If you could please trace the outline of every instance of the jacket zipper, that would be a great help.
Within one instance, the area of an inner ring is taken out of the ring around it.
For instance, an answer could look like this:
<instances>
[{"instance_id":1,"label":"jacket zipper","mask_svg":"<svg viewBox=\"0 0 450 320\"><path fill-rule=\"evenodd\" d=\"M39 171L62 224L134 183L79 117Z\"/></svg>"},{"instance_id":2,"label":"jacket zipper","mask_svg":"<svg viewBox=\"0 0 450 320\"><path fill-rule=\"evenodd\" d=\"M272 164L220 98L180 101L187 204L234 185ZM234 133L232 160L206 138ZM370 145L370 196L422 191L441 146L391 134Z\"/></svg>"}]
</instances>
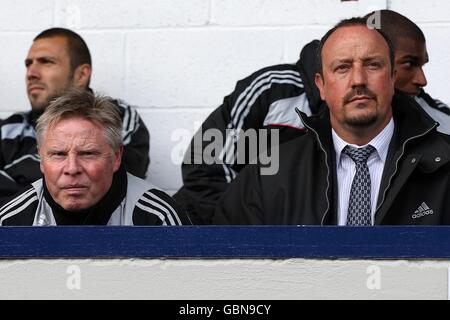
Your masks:
<instances>
[{"instance_id":1,"label":"jacket zipper","mask_svg":"<svg viewBox=\"0 0 450 320\"><path fill-rule=\"evenodd\" d=\"M398 170L398 164L400 160L403 156L405 152L405 148L407 143L412 140L419 138L427 134L437 126L436 122L433 126L423 133L409 138L403 143L402 147L402 151L400 155L397 159L395 165L395 169L391 176L390 176L388 184L384 190L383 191L383 196L382 200L377 208L376 207L375 214L375 218L377 213L377 212L381 207L383 204L385 200L387 191L390 187L392 182L392 179L396 174Z\"/></svg>"},{"instance_id":2,"label":"jacket zipper","mask_svg":"<svg viewBox=\"0 0 450 320\"><path fill-rule=\"evenodd\" d=\"M327 170L327 184L326 191L325 196L326 194L327 207L324 213L323 214L321 221L321 226L323 226L325 217L330 207L330 202L328 197L328 193L330 185L330 168L329 168L327 160L328 156L324 148L317 132L312 128L305 123L302 116L300 116L300 118L304 126L313 132L316 136L318 143L319 141L319 146L322 151L325 155L325 163Z\"/></svg>"}]
</instances>

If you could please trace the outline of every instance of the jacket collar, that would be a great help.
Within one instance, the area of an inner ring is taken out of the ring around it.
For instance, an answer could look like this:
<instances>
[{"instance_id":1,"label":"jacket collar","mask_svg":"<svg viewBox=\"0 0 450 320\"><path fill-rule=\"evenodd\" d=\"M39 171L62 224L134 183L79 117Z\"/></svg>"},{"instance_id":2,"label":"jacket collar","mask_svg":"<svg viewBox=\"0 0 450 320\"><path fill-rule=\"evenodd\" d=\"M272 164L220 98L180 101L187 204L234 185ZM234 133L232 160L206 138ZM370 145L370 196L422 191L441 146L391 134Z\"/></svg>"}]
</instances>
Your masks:
<instances>
[{"instance_id":1,"label":"jacket collar","mask_svg":"<svg viewBox=\"0 0 450 320\"><path fill-rule=\"evenodd\" d=\"M319 218L321 222L321 225L329 224L333 225L337 222L335 211L336 204L335 202L337 198L335 194L337 189L335 186L336 180L336 175L334 155L334 149L332 146L332 142L331 127L328 109L326 105L322 101L322 111L316 115L308 118L306 115L298 110L296 110L300 116L301 120L309 132L306 134L314 135L317 142L317 152L324 155L325 166L327 171L327 178L325 190L327 205L326 209Z\"/></svg>"},{"instance_id":2,"label":"jacket collar","mask_svg":"<svg viewBox=\"0 0 450 320\"><path fill-rule=\"evenodd\" d=\"M413 98L400 92L396 92L393 98L392 104L394 121L398 129L397 131L399 142L403 144L405 142L409 139L425 134L425 133L433 131L438 124L427 114Z\"/></svg>"}]
</instances>

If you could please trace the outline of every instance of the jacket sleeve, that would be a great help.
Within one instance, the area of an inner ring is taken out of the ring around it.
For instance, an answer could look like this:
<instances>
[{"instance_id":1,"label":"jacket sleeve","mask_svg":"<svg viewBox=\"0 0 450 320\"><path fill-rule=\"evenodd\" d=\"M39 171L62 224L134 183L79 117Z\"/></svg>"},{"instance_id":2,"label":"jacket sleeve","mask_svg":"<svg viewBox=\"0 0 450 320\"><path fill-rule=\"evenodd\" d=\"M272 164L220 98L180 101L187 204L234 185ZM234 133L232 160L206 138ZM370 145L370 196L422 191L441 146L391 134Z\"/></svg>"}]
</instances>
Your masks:
<instances>
[{"instance_id":1,"label":"jacket sleeve","mask_svg":"<svg viewBox=\"0 0 450 320\"><path fill-rule=\"evenodd\" d=\"M4 204L10 197L14 195L23 188L23 185L19 184L14 178L10 176L5 167L5 160L4 154L5 152L4 147L3 138L1 134L1 129L0 131L0 206ZM3 121L0 121L0 129L3 125Z\"/></svg>"},{"instance_id":2,"label":"jacket sleeve","mask_svg":"<svg viewBox=\"0 0 450 320\"><path fill-rule=\"evenodd\" d=\"M260 181L259 176L259 167L256 165L249 165L244 169L243 169L237 178L229 187L220 200L216 207L213 219L213 224L222 225L257 225L264 224L264 213Z\"/></svg>"},{"instance_id":3,"label":"jacket sleeve","mask_svg":"<svg viewBox=\"0 0 450 320\"><path fill-rule=\"evenodd\" d=\"M210 142L202 139L206 131L211 130L216 130L225 136L226 128L230 118L227 108L230 98L226 97L223 105L216 109L205 121L200 128L195 134L186 152L182 166L183 187L174 195L174 199L184 207L190 216L194 224L210 224L216 203L236 174L236 168L230 163L223 161L224 156L219 153L215 155L215 159L204 159L203 152ZM223 150L223 141L218 141L222 150Z\"/></svg>"},{"instance_id":4,"label":"jacket sleeve","mask_svg":"<svg viewBox=\"0 0 450 320\"><path fill-rule=\"evenodd\" d=\"M0 207L0 226L29 226L33 225L34 220L38 206L39 201L37 193L33 186L30 185L25 188L21 188L19 192L12 196L7 199Z\"/></svg>"},{"instance_id":5,"label":"jacket sleeve","mask_svg":"<svg viewBox=\"0 0 450 320\"><path fill-rule=\"evenodd\" d=\"M434 102L439 110L444 113L448 115L450 115L450 107L448 105L441 101L437 99L434 99Z\"/></svg>"},{"instance_id":6,"label":"jacket sleeve","mask_svg":"<svg viewBox=\"0 0 450 320\"><path fill-rule=\"evenodd\" d=\"M143 121L134 107L128 105L124 102L120 100L115 101L119 107L123 123L122 135L124 146L124 152L122 160L127 171L128 172L138 177L145 179L146 177L148 166L150 161L149 156L149 141L150 139L148 130Z\"/></svg>"},{"instance_id":7,"label":"jacket sleeve","mask_svg":"<svg viewBox=\"0 0 450 320\"><path fill-rule=\"evenodd\" d=\"M242 101L242 94L249 88L256 74L245 79L238 82L233 92L224 98L223 103L208 116L194 136L187 150L181 167L182 171L183 187L174 195L174 199L184 207L190 216L194 224L210 224L218 200L229 185L235 178L242 166L236 165L234 161L236 145L235 133L237 116L232 109L238 102L242 102L244 109L260 109L259 101L255 101L253 105L249 105L249 101ZM205 158L209 152L204 152L211 142L217 143L220 149L214 154L214 158ZM218 141L205 141L205 134L208 133L217 133L220 137ZM262 126L262 121L258 125L255 120L253 126L257 128ZM244 123L241 130L245 130Z\"/></svg>"},{"instance_id":8,"label":"jacket sleeve","mask_svg":"<svg viewBox=\"0 0 450 320\"><path fill-rule=\"evenodd\" d=\"M23 186L19 184L3 170L3 166L2 164L0 171L0 206L4 204L9 198L15 194L20 190L24 187Z\"/></svg>"},{"instance_id":9,"label":"jacket sleeve","mask_svg":"<svg viewBox=\"0 0 450 320\"><path fill-rule=\"evenodd\" d=\"M144 195L139 199L137 204L133 211L133 224L136 225L190 225L192 224L186 213L169 195L162 191L157 189L151 189L144 193Z\"/></svg>"}]
</instances>

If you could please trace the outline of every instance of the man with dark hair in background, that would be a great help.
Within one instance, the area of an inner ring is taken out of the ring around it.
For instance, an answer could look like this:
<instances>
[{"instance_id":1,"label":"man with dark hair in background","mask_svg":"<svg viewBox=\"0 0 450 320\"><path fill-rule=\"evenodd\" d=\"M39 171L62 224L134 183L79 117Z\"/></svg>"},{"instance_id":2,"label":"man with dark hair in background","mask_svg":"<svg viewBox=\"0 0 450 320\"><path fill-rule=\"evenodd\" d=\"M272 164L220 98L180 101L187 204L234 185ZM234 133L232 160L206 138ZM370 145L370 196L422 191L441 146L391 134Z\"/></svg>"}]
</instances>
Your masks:
<instances>
[{"instance_id":1,"label":"man with dark hair in background","mask_svg":"<svg viewBox=\"0 0 450 320\"><path fill-rule=\"evenodd\" d=\"M37 153L35 130L36 121L52 100L58 97L71 88L75 88L92 91L89 86L92 70L91 56L85 41L76 33L70 30L62 28L52 28L42 32L36 36L25 60L27 93L32 109L26 112L17 113L2 121L0 125L0 202L41 177L39 166L40 159ZM124 144L123 162L127 170L138 177L145 178L149 162L149 134L147 128L135 109L119 99L113 101L119 112L123 123L122 137Z\"/></svg>"},{"instance_id":2,"label":"man with dark hair in background","mask_svg":"<svg viewBox=\"0 0 450 320\"><path fill-rule=\"evenodd\" d=\"M429 60L424 33L415 23L406 17L392 10L380 10L366 15L366 19L379 13L380 22L379 27L392 40L395 50L395 67L397 74L395 85L397 89L413 97L418 103L433 119L439 123L437 130L450 135L450 108L442 102L433 98L425 92L423 88L427 85L427 80L424 72L423 67Z\"/></svg>"}]
</instances>

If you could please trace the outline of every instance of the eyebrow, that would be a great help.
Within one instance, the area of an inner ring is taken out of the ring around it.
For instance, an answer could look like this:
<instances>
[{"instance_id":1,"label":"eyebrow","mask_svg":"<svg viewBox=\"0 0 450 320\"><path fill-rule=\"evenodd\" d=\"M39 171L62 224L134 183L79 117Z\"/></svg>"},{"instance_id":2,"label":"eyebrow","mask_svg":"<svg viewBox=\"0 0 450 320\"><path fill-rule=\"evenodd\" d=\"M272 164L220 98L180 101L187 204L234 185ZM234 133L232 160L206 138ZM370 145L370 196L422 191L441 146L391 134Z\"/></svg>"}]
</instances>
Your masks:
<instances>
[{"instance_id":1,"label":"eyebrow","mask_svg":"<svg viewBox=\"0 0 450 320\"><path fill-rule=\"evenodd\" d=\"M45 55L47 56L40 56L33 58L27 58L25 59L25 63L28 63L34 61L32 60L42 61L47 60L52 61L56 61L57 59L57 57L51 56Z\"/></svg>"},{"instance_id":2,"label":"eyebrow","mask_svg":"<svg viewBox=\"0 0 450 320\"><path fill-rule=\"evenodd\" d=\"M408 54L401 57L403 59L410 59L419 60L419 56L415 55Z\"/></svg>"},{"instance_id":3,"label":"eyebrow","mask_svg":"<svg viewBox=\"0 0 450 320\"><path fill-rule=\"evenodd\" d=\"M340 58L333 60L332 60L330 64L330 65L334 65L337 63L353 63L354 59L352 58L346 58L338 59ZM375 55L373 56L369 56L361 58L363 59L359 59L357 60L361 60L364 62L375 60L384 60L383 56L379 55Z\"/></svg>"},{"instance_id":4,"label":"eyebrow","mask_svg":"<svg viewBox=\"0 0 450 320\"><path fill-rule=\"evenodd\" d=\"M406 54L408 55L402 56L401 56L400 60L410 59L416 61L414 62L418 62L421 61L421 57L416 55ZM429 61L428 53L425 58L425 63L428 63Z\"/></svg>"}]
</instances>

